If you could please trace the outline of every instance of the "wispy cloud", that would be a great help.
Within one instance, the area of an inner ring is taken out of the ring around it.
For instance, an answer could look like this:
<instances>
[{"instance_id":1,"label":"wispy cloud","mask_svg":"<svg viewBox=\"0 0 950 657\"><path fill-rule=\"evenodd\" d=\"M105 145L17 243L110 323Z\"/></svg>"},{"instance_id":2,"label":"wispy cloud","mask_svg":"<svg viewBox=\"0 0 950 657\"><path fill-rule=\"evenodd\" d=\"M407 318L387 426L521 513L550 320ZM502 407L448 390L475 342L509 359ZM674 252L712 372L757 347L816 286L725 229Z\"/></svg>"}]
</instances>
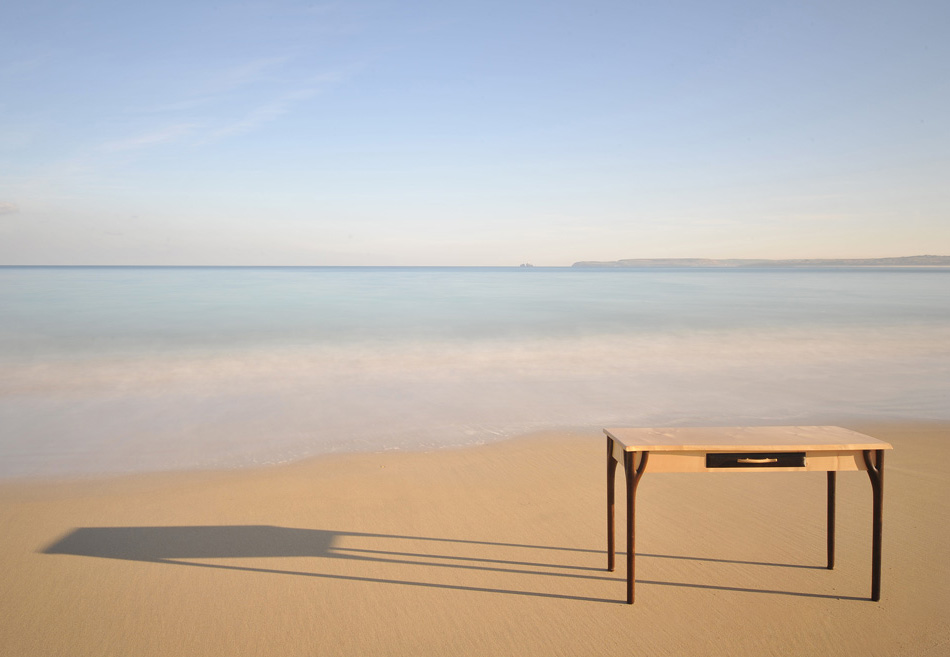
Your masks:
<instances>
[{"instance_id":1,"label":"wispy cloud","mask_svg":"<svg viewBox=\"0 0 950 657\"><path fill-rule=\"evenodd\" d=\"M316 94L317 90L307 89L287 94L273 101L258 107L248 113L242 118L216 130L210 135L210 139L217 139L244 134L289 112L294 104Z\"/></svg>"},{"instance_id":2,"label":"wispy cloud","mask_svg":"<svg viewBox=\"0 0 950 657\"><path fill-rule=\"evenodd\" d=\"M242 64L225 71L215 86L226 91L251 84L263 78L268 71L291 61L294 57L288 56L274 56L259 58Z\"/></svg>"},{"instance_id":3,"label":"wispy cloud","mask_svg":"<svg viewBox=\"0 0 950 657\"><path fill-rule=\"evenodd\" d=\"M147 114L158 114L182 112L194 109L207 104L213 101L215 97L211 95L205 95L203 96L197 96L153 106L139 110L141 112Z\"/></svg>"},{"instance_id":4,"label":"wispy cloud","mask_svg":"<svg viewBox=\"0 0 950 657\"><path fill-rule=\"evenodd\" d=\"M19 207L15 203L11 202L4 201L0 201L0 215L14 214L19 212Z\"/></svg>"},{"instance_id":5,"label":"wispy cloud","mask_svg":"<svg viewBox=\"0 0 950 657\"><path fill-rule=\"evenodd\" d=\"M197 126L193 123L183 123L169 126L124 139L107 142L101 145L101 150L113 152L136 150L150 147L178 140L192 132Z\"/></svg>"},{"instance_id":6,"label":"wispy cloud","mask_svg":"<svg viewBox=\"0 0 950 657\"><path fill-rule=\"evenodd\" d=\"M185 112L216 103L227 97L230 92L268 79L274 70L294 59L290 56L273 56L257 58L219 72L204 82L202 91L192 96L140 109L145 114L156 114Z\"/></svg>"},{"instance_id":7,"label":"wispy cloud","mask_svg":"<svg viewBox=\"0 0 950 657\"><path fill-rule=\"evenodd\" d=\"M294 80L286 75L284 80L276 82L291 89L271 96L271 100L257 105L237 118L226 119L219 111L235 104L234 91L266 82L268 87L273 88L278 72L297 57L288 55L257 58L225 70L205 85L204 93L150 108L146 112L152 114L179 114L183 121L173 126L157 129L142 135L103 144L102 150L111 151L133 150L176 140L190 134L196 138L197 143L207 143L248 133L289 113L300 103L324 91L326 87L350 76L350 71L338 70Z\"/></svg>"},{"instance_id":8,"label":"wispy cloud","mask_svg":"<svg viewBox=\"0 0 950 657\"><path fill-rule=\"evenodd\" d=\"M328 85L343 78L342 74L336 73L330 73L313 78L306 84L297 89L284 94L269 102L259 106L247 113L244 117L223 126L213 131L209 138L213 140L247 133L290 112L295 105L320 93Z\"/></svg>"},{"instance_id":9,"label":"wispy cloud","mask_svg":"<svg viewBox=\"0 0 950 657\"><path fill-rule=\"evenodd\" d=\"M240 87L249 86L269 79L270 73L293 59L289 55L258 58L227 70L209 85L207 94L170 102L160 107L151 108L148 113L178 113L180 120L174 123L156 126L133 135L100 143L96 149L100 154L140 151L189 139L195 144L205 144L246 134L289 113L300 103L324 91L326 87L347 78L351 73L344 71L334 71L300 79L290 89L254 107L241 116L229 119L221 116L220 111L235 102L231 92Z\"/></svg>"}]
</instances>

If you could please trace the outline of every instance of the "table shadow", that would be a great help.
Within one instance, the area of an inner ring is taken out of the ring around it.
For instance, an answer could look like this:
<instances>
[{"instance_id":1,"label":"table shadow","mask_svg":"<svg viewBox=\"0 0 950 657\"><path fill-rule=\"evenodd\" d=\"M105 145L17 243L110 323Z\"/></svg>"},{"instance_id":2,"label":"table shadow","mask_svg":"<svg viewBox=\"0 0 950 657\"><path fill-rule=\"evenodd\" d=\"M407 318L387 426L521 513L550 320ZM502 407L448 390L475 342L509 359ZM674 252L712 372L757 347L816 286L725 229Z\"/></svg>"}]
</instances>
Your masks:
<instances>
[{"instance_id":1,"label":"table shadow","mask_svg":"<svg viewBox=\"0 0 950 657\"><path fill-rule=\"evenodd\" d=\"M475 557L463 550L463 546L484 546L542 551L563 556L571 553L605 555L605 551L554 546L375 533L281 527L266 525L220 525L215 526L169 526L83 527L74 529L39 552L50 555L71 555L215 569L410 586L594 602L622 604L622 599L608 599L514 589L506 589L334 573L194 561L202 559L225 559L302 557L335 559L475 571L485 571L620 583L624 577L601 568L566 563L564 558L541 561L534 559ZM843 596L715 586L685 583L637 580L643 584L839 599L851 599ZM813 566L652 554L637 554L645 558L664 558L798 568L818 568ZM376 539L422 542L432 546L433 550L393 549L379 545Z\"/></svg>"}]
</instances>

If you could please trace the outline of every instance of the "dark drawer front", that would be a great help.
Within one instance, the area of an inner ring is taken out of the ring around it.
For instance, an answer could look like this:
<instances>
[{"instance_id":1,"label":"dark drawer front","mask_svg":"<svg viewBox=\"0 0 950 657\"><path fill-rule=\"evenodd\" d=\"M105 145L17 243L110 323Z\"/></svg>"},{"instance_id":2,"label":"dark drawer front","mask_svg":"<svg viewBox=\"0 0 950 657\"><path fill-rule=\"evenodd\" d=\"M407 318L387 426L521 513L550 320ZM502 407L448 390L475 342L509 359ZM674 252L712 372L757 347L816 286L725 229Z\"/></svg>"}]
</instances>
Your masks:
<instances>
[{"instance_id":1,"label":"dark drawer front","mask_svg":"<svg viewBox=\"0 0 950 657\"><path fill-rule=\"evenodd\" d=\"M805 467L805 452L781 452L779 453L706 453L706 468L757 468L780 467Z\"/></svg>"}]
</instances>

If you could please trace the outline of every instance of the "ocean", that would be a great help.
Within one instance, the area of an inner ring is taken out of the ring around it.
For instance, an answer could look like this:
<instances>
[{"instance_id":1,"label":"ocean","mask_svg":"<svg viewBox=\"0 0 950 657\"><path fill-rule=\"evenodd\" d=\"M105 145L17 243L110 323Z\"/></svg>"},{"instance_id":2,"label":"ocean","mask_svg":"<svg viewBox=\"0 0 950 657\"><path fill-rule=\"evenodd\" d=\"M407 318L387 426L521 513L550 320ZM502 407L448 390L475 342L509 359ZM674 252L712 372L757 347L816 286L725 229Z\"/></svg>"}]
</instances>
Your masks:
<instances>
[{"instance_id":1,"label":"ocean","mask_svg":"<svg viewBox=\"0 0 950 657\"><path fill-rule=\"evenodd\" d=\"M175 469L244 467L280 463L338 451L424 449L479 444L549 428L599 432L601 427L841 422L868 419L950 420L950 270L934 268L593 269L568 268L122 267L0 267L0 477L87 475Z\"/></svg>"}]
</instances>

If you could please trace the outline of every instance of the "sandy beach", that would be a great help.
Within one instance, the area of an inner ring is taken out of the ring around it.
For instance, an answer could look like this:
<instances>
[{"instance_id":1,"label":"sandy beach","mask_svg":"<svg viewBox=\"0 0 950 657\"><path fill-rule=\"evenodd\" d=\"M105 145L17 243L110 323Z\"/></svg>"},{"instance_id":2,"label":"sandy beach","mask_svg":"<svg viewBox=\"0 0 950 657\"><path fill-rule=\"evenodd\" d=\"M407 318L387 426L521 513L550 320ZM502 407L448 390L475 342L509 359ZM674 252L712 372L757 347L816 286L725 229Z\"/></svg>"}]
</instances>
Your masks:
<instances>
[{"instance_id":1,"label":"sandy beach","mask_svg":"<svg viewBox=\"0 0 950 657\"><path fill-rule=\"evenodd\" d=\"M606 572L604 512L604 437L596 432L537 434L486 446L419 453L399 452L334 455L272 468L210 472L177 472L68 481L9 481L0 485L0 653L11 655L611 655L632 653L647 655L946 655L950 649L949 495L950 423L840 423L893 444L886 467L882 602L870 602L871 485L863 472L838 476L837 569L825 570L825 476L821 473L658 474L644 477L638 492L637 603L624 605L624 571Z\"/></svg>"}]
</instances>

